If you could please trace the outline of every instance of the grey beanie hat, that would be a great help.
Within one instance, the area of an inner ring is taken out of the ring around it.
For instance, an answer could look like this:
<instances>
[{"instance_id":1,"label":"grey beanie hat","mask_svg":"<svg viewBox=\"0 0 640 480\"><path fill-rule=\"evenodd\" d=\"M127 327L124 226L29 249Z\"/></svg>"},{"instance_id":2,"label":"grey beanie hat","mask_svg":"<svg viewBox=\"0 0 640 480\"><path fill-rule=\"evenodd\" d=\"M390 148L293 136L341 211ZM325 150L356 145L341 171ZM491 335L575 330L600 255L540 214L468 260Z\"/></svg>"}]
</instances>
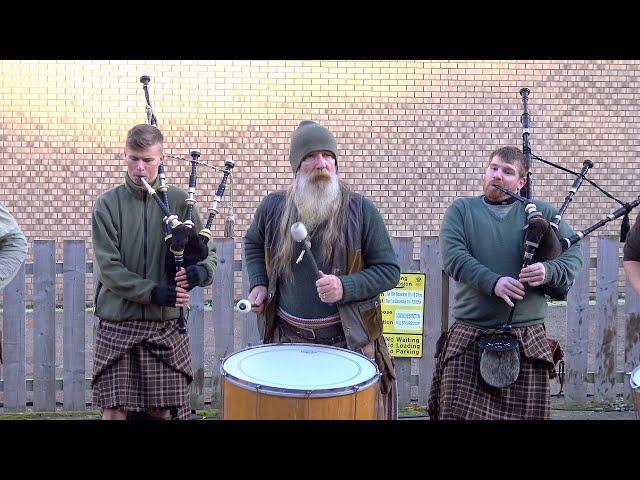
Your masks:
<instances>
[{"instance_id":1,"label":"grey beanie hat","mask_svg":"<svg viewBox=\"0 0 640 480\"><path fill-rule=\"evenodd\" d=\"M331 152L334 156L336 160L336 171L337 169L337 148L336 141L332 133L325 127L313 121L307 120L303 120L291 136L291 142L289 160L291 164L294 177L303 159L310 153L322 150Z\"/></svg>"}]
</instances>

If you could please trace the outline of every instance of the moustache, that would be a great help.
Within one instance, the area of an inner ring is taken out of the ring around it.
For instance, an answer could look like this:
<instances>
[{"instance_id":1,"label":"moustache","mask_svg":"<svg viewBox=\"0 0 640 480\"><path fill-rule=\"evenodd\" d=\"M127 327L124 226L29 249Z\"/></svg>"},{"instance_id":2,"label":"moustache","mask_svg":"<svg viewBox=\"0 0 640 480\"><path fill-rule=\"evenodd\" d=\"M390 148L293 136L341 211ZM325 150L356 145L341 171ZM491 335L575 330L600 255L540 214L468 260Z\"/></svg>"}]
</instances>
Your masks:
<instances>
[{"instance_id":1,"label":"moustache","mask_svg":"<svg viewBox=\"0 0 640 480\"><path fill-rule=\"evenodd\" d=\"M319 179L330 179L331 175L327 169L323 169L319 170L314 170L310 176L309 175L309 179L313 181Z\"/></svg>"},{"instance_id":2,"label":"moustache","mask_svg":"<svg viewBox=\"0 0 640 480\"><path fill-rule=\"evenodd\" d=\"M507 186L500 182L491 182L487 185L490 187L491 186L499 186L506 189L511 191L512 189L507 187ZM494 189L499 191L502 192L499 189Z\"/></svg>"}]
</instances>

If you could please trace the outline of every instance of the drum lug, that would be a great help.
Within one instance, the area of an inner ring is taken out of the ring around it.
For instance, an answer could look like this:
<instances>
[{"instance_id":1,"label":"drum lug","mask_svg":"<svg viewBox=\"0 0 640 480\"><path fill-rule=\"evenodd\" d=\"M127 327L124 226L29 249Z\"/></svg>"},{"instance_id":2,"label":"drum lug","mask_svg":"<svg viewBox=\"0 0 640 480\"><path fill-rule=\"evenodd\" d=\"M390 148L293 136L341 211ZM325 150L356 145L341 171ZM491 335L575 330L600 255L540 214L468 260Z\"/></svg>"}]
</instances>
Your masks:
<instances>
[{"instance_id":1,"label":"drum lug","mask_svg":"<svg viewBox=\"0 0 640 480\"><path fill-rule=\"evenodd\" d=\"M354 393L353 398L354 399L353 406L353 420L357 420L357 416L358 408L357 410L358 404L357 400L358 398L359 385L353 385L352 389Z\"/></svg>"},{"instance_id":2,"label":"drum lug","mask_svg":"<svg viewBox=\"0 0 640 480\"><path fill-rule=\"evenodd\" d=\"M259 407L260 399L260 391L262 387L263 386L259 384L255 386L256 394L255 420L261 419L260 418L260 411Z\"/></svg>"}]
</instances>

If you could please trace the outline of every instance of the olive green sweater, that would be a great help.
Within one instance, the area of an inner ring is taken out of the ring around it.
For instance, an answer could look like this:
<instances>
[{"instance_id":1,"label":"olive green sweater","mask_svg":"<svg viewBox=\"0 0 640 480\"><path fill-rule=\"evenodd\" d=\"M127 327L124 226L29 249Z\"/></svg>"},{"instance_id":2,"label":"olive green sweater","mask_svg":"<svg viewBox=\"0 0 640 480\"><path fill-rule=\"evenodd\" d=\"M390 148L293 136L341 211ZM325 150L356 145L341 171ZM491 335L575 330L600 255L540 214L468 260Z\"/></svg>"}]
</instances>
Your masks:
<instances>
[{"instance_id":1,"label":"olive green sweater","mask_svg":"<svg viewBox=\"0 0 640 480\"><path fill-rule=\"evenodd\" d=\"M169 279L165 266L166 245L164 241L163 214L156 202L143 187L137 186L126 173L124 183L101 194L94 204L92 215L92 238L97 278L95 313L99 318L115 321L126 320L141 320L164 321L178 318L178 308L150 304L150 296L153 288L160 284L167 284ZM186 210L186 192L174 187L168 187L169 210L183 220ZM209 256L198 264L206 268L208 274L205 285L211 285L217 264L216 248L209 240ZM198 231L203 227L198 211L194 207L193 214L194 228ZM160 182L157 177L151 186L156 188Z\"/></svg>"},{"instance_id":2,"label":"olive green sweater","mask_svg":"<svg viewBox=\"0 0 640 480\"><path fill-rule=\"evenodd\" d=\"M524 249L523 241L526 216L521 204L515 204L503 218L491 210L481 197L456 199L446 211L440 232L441 249L444 269L457 283L453 315L457 321L478 327L488 327L502 325L508 318L511 308L492 291L500 277L507 276L518 279L522 265ZM555 259L543 262L545 269L545 284L556 286L572 281L582 266L582 261L579 245L575 244ZM513 326L525 326L543 323L547 312L546 299L540 289L525 284L525 298L517 302L512 322ZM547 220L551 220L556 211L546 202L535 200L537 208ZM559 231L561 238L570 236L574 233L565 222L561 221Z\"/></svg>"}]
</instances>

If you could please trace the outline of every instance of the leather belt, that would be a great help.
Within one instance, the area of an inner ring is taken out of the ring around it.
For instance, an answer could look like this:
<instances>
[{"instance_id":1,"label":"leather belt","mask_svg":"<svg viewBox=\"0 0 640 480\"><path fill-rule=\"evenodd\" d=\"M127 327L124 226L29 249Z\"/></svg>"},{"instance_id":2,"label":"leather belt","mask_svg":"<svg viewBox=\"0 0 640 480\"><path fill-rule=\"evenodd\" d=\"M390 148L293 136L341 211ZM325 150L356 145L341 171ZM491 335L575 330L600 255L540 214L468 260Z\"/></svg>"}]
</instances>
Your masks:
<instances>
[{"instance_id":1,"label":"leather belt","mask_svg":"<svg viewBox=\"0 0 640 480\"><path fill-rule=\"evenodd\" d=\"M334 344L345 340L344 330L341 323L337 323L329 326L315 329L300 327L290 324L280 317L278 317L280 326L284 334L289 335L295 335L313 343Z\"/></svg>"}]
</instances>

